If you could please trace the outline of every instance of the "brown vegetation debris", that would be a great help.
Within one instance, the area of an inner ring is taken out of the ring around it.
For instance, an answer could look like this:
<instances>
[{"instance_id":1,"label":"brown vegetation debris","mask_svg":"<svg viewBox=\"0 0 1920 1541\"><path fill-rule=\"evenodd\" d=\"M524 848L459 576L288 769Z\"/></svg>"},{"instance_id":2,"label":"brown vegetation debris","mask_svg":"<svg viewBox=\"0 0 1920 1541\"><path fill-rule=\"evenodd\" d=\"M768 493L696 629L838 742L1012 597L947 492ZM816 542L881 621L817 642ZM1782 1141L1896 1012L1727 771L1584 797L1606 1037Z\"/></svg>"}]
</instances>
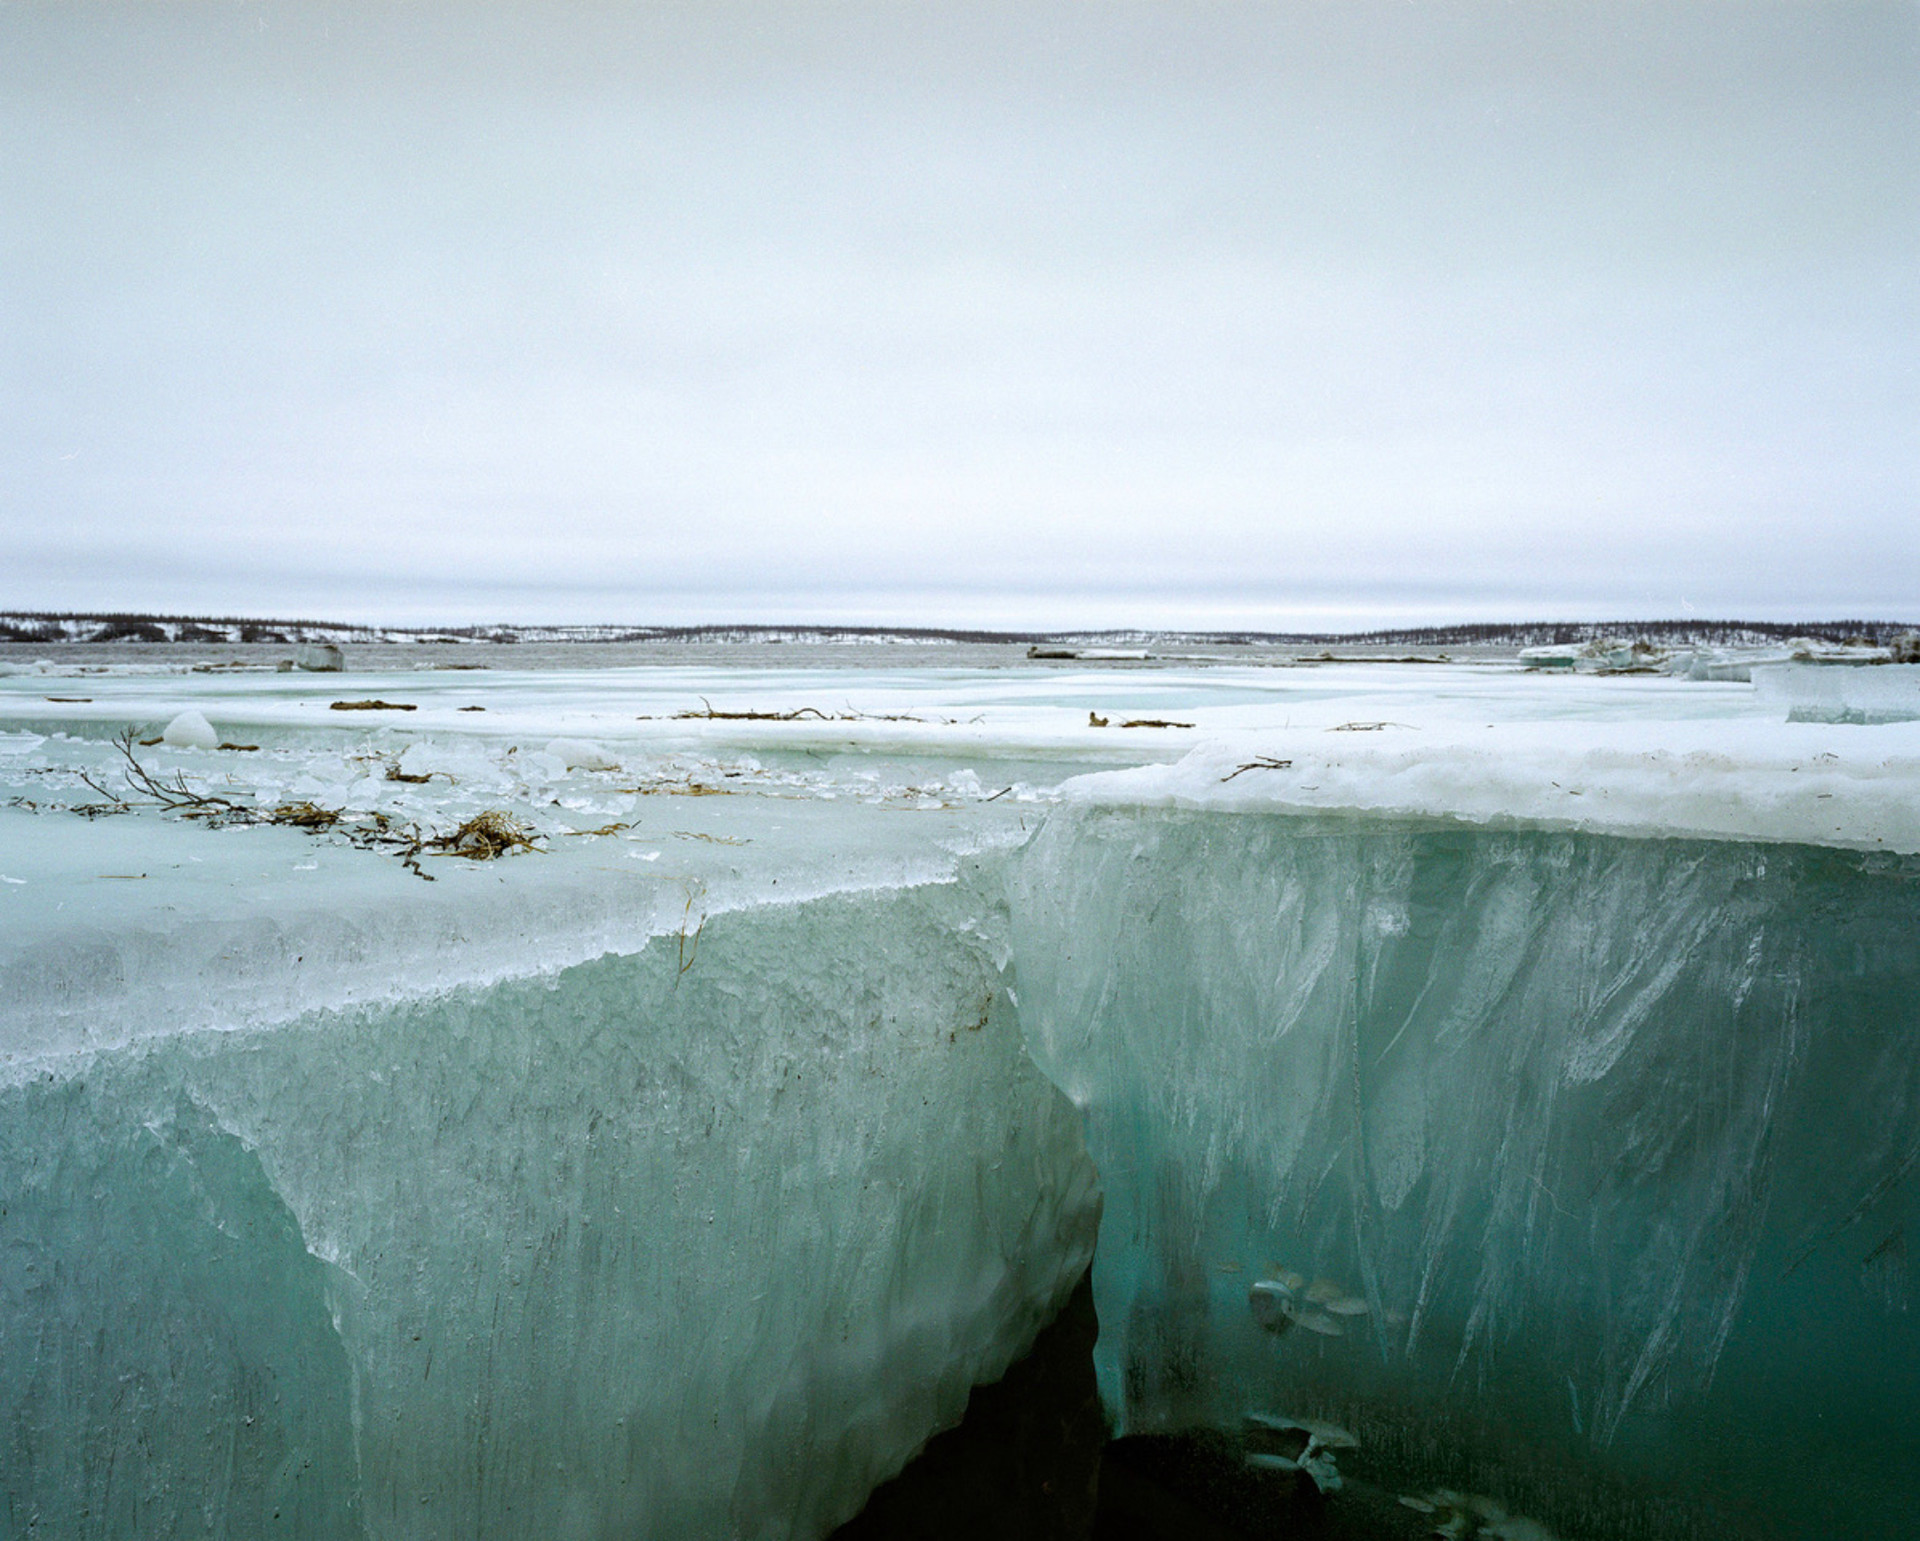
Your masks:
<instances>
[{"instance_id":1,"label":"brown vegetation debris","mask_svg":"<svg viewBox=\"0 0 1920 1541\"><path fill-rule=\"evenodd\" d=\"M340 811L317 806L309 801L280 804L266 815L267 822L318 831L329 829L339 822L343 815Z\"/></svg>"},{"instance_id":2,"label":"brown vegetation debris","mask_svg":"<svg viewBox=\"0 0 1920 1541\"><path fill-rule=\"evenodd\" d=\"M1155 719L1134 719L1121 722L1122 728L1177 728L1190 729L1196 725L1192 723Z\"/></svg>"},{"instance_id":3,"label":"brown vegetation debris","mask_svg":"<svg viewBox=\"0 0 1920 1541\"><path fill-rule=\"evenodd\" d=\"M929 723L936 720L946 725L953 725L956 720L951 718L931 719L908 713L872 713L859 711L849 706L845 711L829 713L813 707L805 707L783 712L760 710L727 711L714 709L706 698L702 697L702 709L697 711L689 709L674 713L673 720L794 721L845 722L859 721ZM634 720L647 721L658 720L649 716L641 716Z\"/></svg>"},{"instance_id":4,"label":"brown vegetation debris","mask_svg":"<svg viewBox=\"0 0 1920 1541\"><path fill-rule=\"evenodd\" d=\"M663 782L615 789L623 793L637 795L663 795L696 797L722 795L732 795L732 789L715 786L692 780L682 782Z\"/></svg>"},{"instance_id":5,"label":"brown vegetation debris","mask_svg":"<svg viewBox=\"0 0 1920 1541\"><path fill-rule=\"evenodd\" d=\"M128 728L112 740L126 762L125 779L134 791L159 803L162 807L179 811L189 817L233 816L242 812L239 806L228 799L195 792L185 783L184 774L178 773L170 780L164 780L148 772L132 753L135 742L134 729ZM79 780L117 805L124 801L100 786L84 773L79 773Z\"/></svg>"},{"instance_id":6,"label":"brown vegetation debris","mask_svg":"<svg viewBox=\"0 0 1920 1541\"><path fill-rule=\"evenodd\" d=\"M532 830L511 814L500 810L487 810L466 821L451 833L421 841L420 846L438 853L459 856L474 860L491 860L516 849L537 850Z\"/></svg>"},{"instance_id":7,"label":"brown vegetation debris","mask_svg":"<svg viewBox=\"0 0 1920 1541\"><path fill-rule=\"evenodd\" d=\"M354 815L306 801L282 803L269 810L193 790L180 772L167 779L148 771L135 756L133 729L125 730L113 741L126 761L124 778L141 803L219 827L263 825L297 828L314 835L331 833L359 849L394 854L408 870L427 881L434 880L418 863L423 852L489 860L517 849L540 850L535 841L544 838L510 814L497 810L483 812L448 834L426 837L414 823L399 824L388 814L377 809ZM133 812L136 803L108 791L82 771L78 779L108 801L100 804L71 805L65 810L87 817Z\"/></svg>"},{"instance_id":8,"label":"brown vegetation debris","mask_svg":"<svg viewBox=\"0 0 1920 1541\"><path fill-rule=\"evenodd\" d=\"M411 711L418 709L413 703L394 703L375 698L357 701L333 701L329 709L337 711L358 710L378 710Z\"/></svg>"},{"instance_id":9,"label":"brown vegetation debris","mask_svg":"<svg viewBox=\"0 0 1920 1541\"><path fill-rule=\"evenodd\" d=\"M717 710L702 696L703 710L684 710L674 714L675 719L777 721L818 720L823 722L837 719L815 708L805 707L785 712L777 712L756 710L734 711Z\"/></svg>"}]
</instances>

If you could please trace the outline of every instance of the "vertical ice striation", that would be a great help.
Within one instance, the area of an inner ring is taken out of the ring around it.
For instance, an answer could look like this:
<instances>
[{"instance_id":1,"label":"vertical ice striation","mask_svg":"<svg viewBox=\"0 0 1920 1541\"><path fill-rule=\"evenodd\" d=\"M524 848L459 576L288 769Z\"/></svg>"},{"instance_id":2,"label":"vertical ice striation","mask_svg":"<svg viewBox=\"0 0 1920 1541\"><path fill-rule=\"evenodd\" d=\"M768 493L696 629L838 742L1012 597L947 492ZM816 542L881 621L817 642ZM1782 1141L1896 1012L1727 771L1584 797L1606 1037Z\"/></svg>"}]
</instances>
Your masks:
<instances>
[{"instance_id":1,"label":"vertical ice striation","mask_svg":"<svg viewBox=\"0 0 1920 1541\"><path fill-rule=\"evenodd\" d=\"M1920 1338L1910 1311L1908 1257L1920 1163L1920 861L1824 849L1086 806L1058 809L1025 855L1014 907L1023 1020L1034 1056L1084 1110L1108 1205L1096 1275L1103 1396L1123 1431L1237 1425L1248 1409L1335 1416L1362 1428L1378 1481L1464 1483L1496 1467L1572 1534L1908 1535L1920 1504Z\"/></svg>"},{"instance_id":2,"label":"vertical ice striation","mask_svg":"<svg viewBox=\"0 0 1920 1541\"><path fill-rule=\"evenodd\" d=\"M1074 1111L1026 1060L998 963L1005 945L991 894L961 882L716 915L690 949L675 936L546 975L306 1016L275 1026L151 1037L0 1091L0 1531L68 1537L811 1537L835 1524L1021 1349L1069 1291L1090 1253L1099 1202Z\"/></svg>"}]
</instances>

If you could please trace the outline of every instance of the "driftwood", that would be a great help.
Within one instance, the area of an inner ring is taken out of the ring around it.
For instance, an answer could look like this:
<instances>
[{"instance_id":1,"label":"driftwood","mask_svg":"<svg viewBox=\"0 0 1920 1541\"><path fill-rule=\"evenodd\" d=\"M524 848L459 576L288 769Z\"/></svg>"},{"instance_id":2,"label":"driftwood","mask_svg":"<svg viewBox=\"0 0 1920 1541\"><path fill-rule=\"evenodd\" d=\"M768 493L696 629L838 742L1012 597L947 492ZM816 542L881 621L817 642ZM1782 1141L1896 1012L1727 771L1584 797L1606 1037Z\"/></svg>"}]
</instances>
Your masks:
<instances>
[{"instance_id":1,"label":"driftwood","mask_svg":"<svg viewBox=\"0 0 1920 1541\"><path fill-rule=\"evenodd\" d=\"M1279 770L1290 769L1293 763L1291 759L1278 759L1263 755L1250 762L1243 764L1226 776L1220 778L1223 783L1231 781L1243 773L1260 770Z\"/></svg>"},{"instance_id":2,"label":"driftwood","mask_svg":"<svg viewBox=\"0 0 1920 1541\"><path fill-rule=\"evenodd\" d=\"M345 811L300 800L262 809L193 788L181 772L167 778L150 770L136 757L134 730L127 729L113 740L126 763L123 774L133 799L108 790L83 771L76 774L104 803L72 805L66 810L88 817L132 812L136 806L152 806L217 827L267 825L340 835L356 848L396 855L405 867L428 882L434 879L419 866L421 854L457 856L481 862L520 850L538 850L541 836L512 814L501 810L486 810L446 833L428 834L412 823L399 825L387 814L376 810L351 818ZM397 765L389 765L389 780L422 782L431 778L399 773Z\"/></svg>"},{"instance_id":3,"label":"driftwood","mask_svg":"<svg viewBox=\"0 0 1920 1541\"><path fill-rule=\"evenodd\" d=\"M843 712L828 712L809 706L782 712L759 710L728 711L713 708L707 698L702 697L702 710L689 709L674 713L670 720L764 721L777 722L813 721L826 722L895 722L955 724L957 719L949 718L931 719L908 713L867 713L849 707ZM648 721L657 719L644 716L635 720Z\"/></svg>"}]
</instances>

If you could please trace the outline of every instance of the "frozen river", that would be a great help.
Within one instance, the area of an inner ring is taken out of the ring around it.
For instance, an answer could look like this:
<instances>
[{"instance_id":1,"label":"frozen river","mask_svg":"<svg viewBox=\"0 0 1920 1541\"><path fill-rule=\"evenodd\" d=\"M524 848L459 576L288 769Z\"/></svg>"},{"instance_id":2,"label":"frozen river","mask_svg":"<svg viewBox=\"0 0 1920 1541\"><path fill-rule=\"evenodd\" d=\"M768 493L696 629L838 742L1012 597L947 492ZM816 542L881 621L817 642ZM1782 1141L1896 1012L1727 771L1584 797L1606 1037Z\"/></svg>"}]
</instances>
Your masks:
<instances>
[{"instance_id":1,"label":"frozen river","mask_svg":"<svg viewBox=\"0 0 1920 1541\"><path fill-rule=\"evenodd\" d=\"M9 1531L82 1536L821 1536L1026 1347L1098 1250L1101 1393L1116 1431L1220 1430L1275 1480L1401 1494L1490 1535L1905 1536L1920 1495L1907 1253L1920 1129L1920 724L1796 723L1754 686L1641 675L1528 675L1509 661L1296 664L1276 653L1036 664L1006 647L524 649L512 668L447 668L475 650L424 647L350 656L346 674L274 673L236 649L6 648L0 685L1 1483ZM1274 1422L1334 1426L1358 1448L1287 1445Z\"/></svg>"}]
</instances>

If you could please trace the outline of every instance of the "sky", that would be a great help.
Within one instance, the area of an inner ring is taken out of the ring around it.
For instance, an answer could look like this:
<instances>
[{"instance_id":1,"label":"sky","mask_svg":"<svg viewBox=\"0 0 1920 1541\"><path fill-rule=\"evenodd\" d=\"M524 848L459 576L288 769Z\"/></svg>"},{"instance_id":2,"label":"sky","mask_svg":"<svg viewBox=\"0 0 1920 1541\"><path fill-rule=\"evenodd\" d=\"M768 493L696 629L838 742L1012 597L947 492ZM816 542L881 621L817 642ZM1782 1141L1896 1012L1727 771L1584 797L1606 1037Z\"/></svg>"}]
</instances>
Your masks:
<instances>
[{"instance_id":1,"label":"sky","mask_svg":"<svg viewBox=\"0 0 1920 1541\"><path fill-rule=\"evenodd\" d=\"M887 3L511 4L0 1L0 607L411 621L747 622L1302 629L1565 617L1920 618L1920 6L1694 0L1636 3Z\"/></svg>"}]
</instances>

